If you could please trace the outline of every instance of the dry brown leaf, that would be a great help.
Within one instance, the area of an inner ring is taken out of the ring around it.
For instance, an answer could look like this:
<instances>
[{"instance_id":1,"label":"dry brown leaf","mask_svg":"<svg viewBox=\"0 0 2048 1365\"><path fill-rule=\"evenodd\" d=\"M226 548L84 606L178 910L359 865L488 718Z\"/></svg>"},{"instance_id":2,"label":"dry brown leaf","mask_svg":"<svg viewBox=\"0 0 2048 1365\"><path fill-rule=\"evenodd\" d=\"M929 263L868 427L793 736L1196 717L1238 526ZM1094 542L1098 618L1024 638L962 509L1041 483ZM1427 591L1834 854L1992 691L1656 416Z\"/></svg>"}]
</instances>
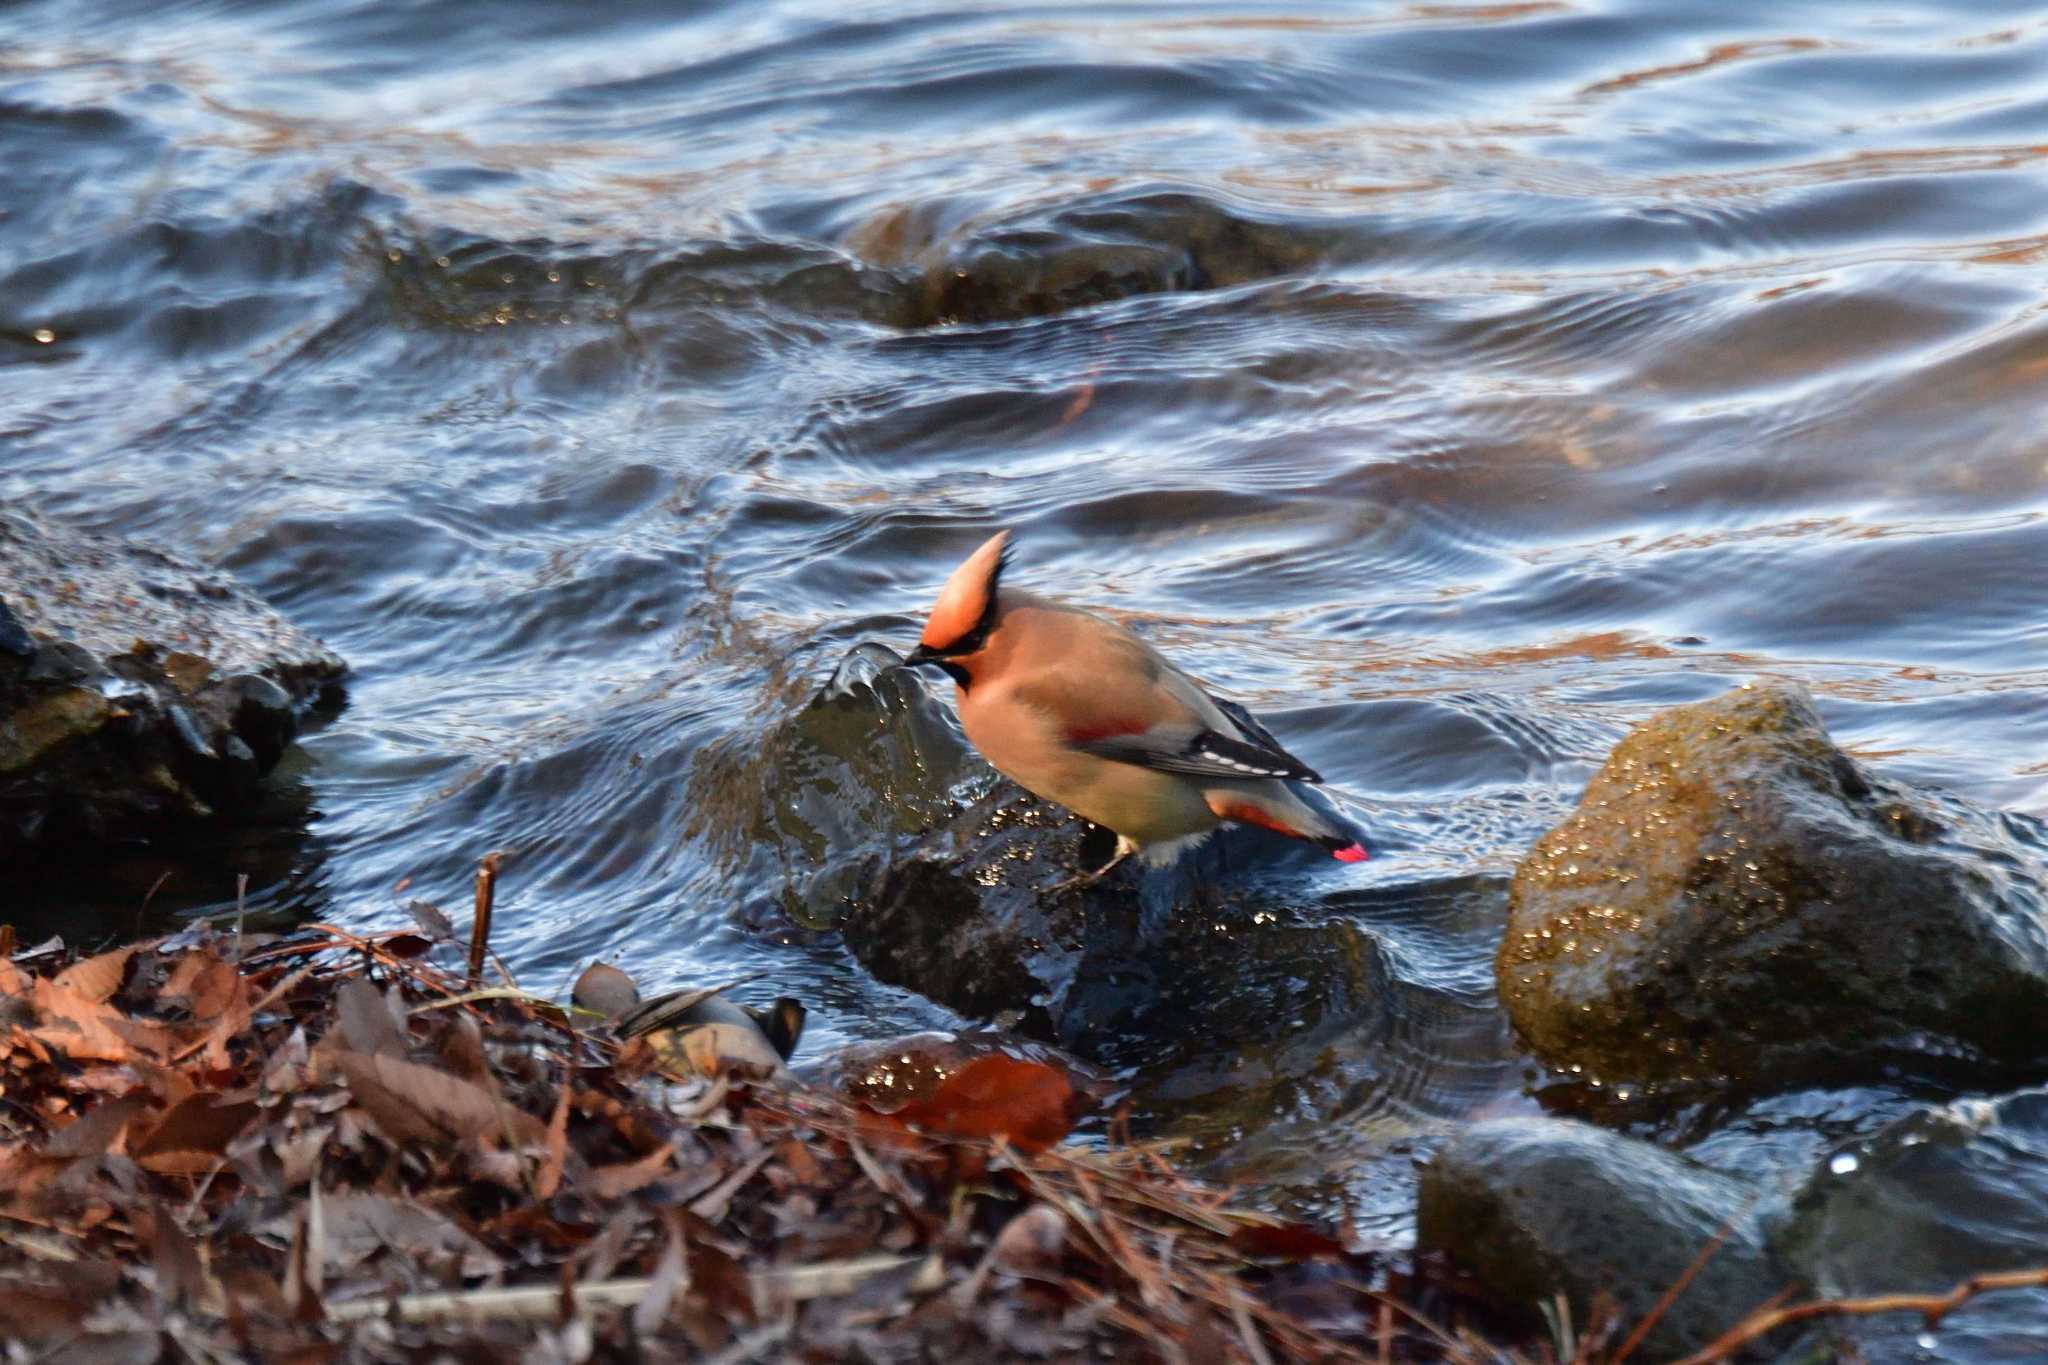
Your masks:
<instances>
[{"instance_id":1,"label":"dry brown leaf","mask_svg":"<svg viewBox=\"0 0 2048 1365\"><path fill-rule=\"evenodd\" d=\"M330 1058L361 1106L384 1133L395 1142L454 1140L502 1134L521 1144L541 1142L545 1136L543 1124L522 1110L497 1100L477 1084L438 1069L395 1058L339 1050Z\"/></svg>"},{"instance_id":2,"label":"dry brown leaf","mask_svg":"<svg viewBox=\"0 0 2048 1365\"><path fill-rule=\"evenodd\" d=\"M96 1158L105 1154L128 1124L145 1106L139 1096L103 1101L82 1117L53 1134L42 1145L42 1155L67 1159Z\"/></svg>"},{"instance_id":3,"label":"dry brown leaf","mask_svg":"<svg viewBox=\"0 0 2048 1365\"><path fill-rule=\"evenodd\" d=\"M557 1103L547 1127L545 1160L535 1178L535 1193L543 1200L552 1198L559 1188L567 1153L567 1122L569 1110L569 1091L564 1088L558 1092Z\"/></svg>"},{"instance_id":4,"label":"dry brown leaf","mask_svg":"<svg viewBox=\"0 0 2048 1365\"><path fill-rule=\"evenodd\" d=\"M158 998L168 1004L182 1005L196 1021L212 1018L224 1007L228 981L240 979L240 972L209 949L197 948L181 954L173 964L158 992Z\"/></svg>"},{"instance_id":5,"label":"dry brown leaf","mask_svg":"<svg viewBox=\"0 0 2048 1365\"><path fill-rule=\"evenodd\" d=\"M375 1253L387 1249L408 1264L438 1263L455 1259L464 1277L479 1278L502 1270L502 1262L472 1235L440 1213L420 1205L377 1194L350 1194L324 1197L326 1271L331 1274L350 1270Z\"/></svg>"},{"instance_id":6,"label":"dry brown leaf","mask_svg":"<svg viewBox=\"0 0 2048 1365\"><path fill-rule=\"evenodd\" d=\"M35 980L32 996L42 1025L30 1032L74 1060L127 1061L138 1051L115 1026L129 1022L114 1011L49 977Z\"/></svg>"},{"instance_id":7,"label":"dry brown leaf","mask_svg":"<svg viewBox=\"0 0 2048 1365\"><path fill-rule=\"evenodd\" d=\"M152 1241L158 1293L169 1304L191 1304L199 1302L206 1290L206 1277L197 1249L161 1203L152 1209L153 1230Z\"/></svg>"},{"instance_id":8,"label":"dry brown leaf","mask_svg":"<svg viewBox=\"0 0 2048 1365\"><path fill-rule=\"evenodd\" d=\"M930 1133L951 1137L988 1140L1000 1136L1027 1156L1054 1147L1071 1128L1074 1090L1061 1070L1041 1062L1021 1060L998 1053L978 1058L947 1078L928 1098L899 1110L895 1116Z\"/></svg>"},{"instance_id":9,"label":"dry brown leaf","mask_svg":"<svg viewBox=\"0 0 2048 1365\"><path fill-rule=\"evenodd\" d=\"M92 1300L76 1295L67 1288L52 1285L0 1283L0 1322L5 1322L7 1337L23 1341L34 1341L73 1334L94 1304Z\"/></svg>"},{"instance_id":10,"label":"dry brown leaf","mask_svg":"<svg viewBox=\"0 0 2048 1365\"><path fill-rule=\"evenodd\" d=\"M350 1050L367 1055L403 1057L407 1050L407 1042L384 995L367 981L356 979L343 984L336 996L336 1012L342 1037Z\"/></svg>"},{"instance_id":11,"label":"dry brown leaf","mask_svg":"<svg viewBox=\"0 0 2048 1365\"><path fill-rule=\"evenodd\" d=\"M600 1199L611 1200L645 1187L664 1176L672 1167L675 1148L671 1142L634 1161L596 1167L589 1172L590 1191Z\"/></svg>"},{"instance_id":12,"label":"dry brown leaf","mask_svg":"<svg viewBox=\"0 0 2048 1365\"><path fill-rule=\"evenodd\" d=\"M54 980L57 985L95 1003L103 1002L111 998L124 983L133 957L142 945L129 945L81 961L59 973Z\"/></svg>"},{"instance_id":13,"label":"dry brown leaf","mask_svg":"<svg viewBox=\"0 0 2048 1365\"><path fill-rule=\"evenodd\" d=\"M130 1144L131 1154L143 1168L163 1174L203 1174L224 1158L227 1146L259 1113L255 1100L202 1092L195 1093L170 1108L140 1140Z\"/></svg>"}]
</instances>

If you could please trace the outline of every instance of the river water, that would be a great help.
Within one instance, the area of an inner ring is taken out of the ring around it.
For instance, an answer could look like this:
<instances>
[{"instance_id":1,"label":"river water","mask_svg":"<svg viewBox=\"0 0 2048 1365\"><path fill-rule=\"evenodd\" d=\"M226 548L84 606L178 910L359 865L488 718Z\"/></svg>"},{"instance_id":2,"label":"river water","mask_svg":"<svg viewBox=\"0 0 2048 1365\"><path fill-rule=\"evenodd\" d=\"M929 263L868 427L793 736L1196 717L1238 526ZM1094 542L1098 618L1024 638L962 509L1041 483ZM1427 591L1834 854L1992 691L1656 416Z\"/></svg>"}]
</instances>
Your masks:
<instances>
[{"instance_id":1,"label":"river water","mask_svg":"<svg viewBox=\"0 0 2048 1365\"><path fill-rule=\"evenodd\" d=\"M1398 1236L1407 1213L1402 1142L1471 1113L1522 1108L1529 1074L1490 1001L1501 879L1634 719L1759 676L1805 682L1840 739L1884 772L2039 814L2048 798L2048 17L2015 3L1170 3L1079 6L452 3L47 1L0 14L0 499L216 561L352 662L348 704L288 761L277 837L171 864L147 855L56 876L29 909L128 916L168 866L155 910L219 909L246 870L256 911L386 925L411 895L459 907L478 854L509 849L497 947L526 984L553 991L597 955L662 985L759 971L813 1007L811 1049L961 1020L856 964L821 906L790 888L845 853L812 768L775 762L808 697L862 640L907 644L944 573L994 527L1018 530L1017 581L1116 613L1267 723L1355 801L1380 843L1374 862L1316 871L1317 904L1352 908L1414 998L1385 1054L1308 1065L1263 1136L1203 1107L1262 1063L1190 1067L1206 1045L1155 1019L1144 1048L1104 1047L1163 1132L1189 1131L1248 1170ZM907 805L971 801L988 783L971 771Z\"/></svg>"}]
</instances>

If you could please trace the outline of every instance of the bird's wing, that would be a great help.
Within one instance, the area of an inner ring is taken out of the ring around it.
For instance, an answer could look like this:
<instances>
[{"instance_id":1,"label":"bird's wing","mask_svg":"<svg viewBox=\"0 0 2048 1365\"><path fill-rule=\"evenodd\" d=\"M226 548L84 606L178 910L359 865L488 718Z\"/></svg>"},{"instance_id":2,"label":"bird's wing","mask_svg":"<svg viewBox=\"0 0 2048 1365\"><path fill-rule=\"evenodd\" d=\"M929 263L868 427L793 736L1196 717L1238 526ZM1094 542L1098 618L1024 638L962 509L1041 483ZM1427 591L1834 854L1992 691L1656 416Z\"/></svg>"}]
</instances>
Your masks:
<instances>
[{"instance_id":1,"label":"bird's wing","mask_svg":"<svg viewBox=\"0 0 2048 1365\"><path fill-rule=\"evenodd\" d=\"M1133 727L1123 732L1079 737L1075 747L1104 758L1190 776L1235 779L1276 779L1316 783L1322 780L1315 771L1287 752L1243 707L1212 697L1195 680L1163 660L1154 691L1155 706L1144 728Z\"/></svg>"},{"instance_id":2,"label":"bird's wing","mask_svg":"<svg viewBox=\"0 0 2048 1365\"><path fill-rule=\"evenodd\" d=\"M1216 702L1195 681L1122 626L1085 613L1061 612L1032 623L1035 629L1057 632L1058 662L1013 685L1008 695L1047 718L1060 740L1073 749L1105 759L1197 778L1320 782L1319 774L1285 751L1243 708Z\"/></svg>"},{"instance_id":3,"label":"bird's wing","mask_svg":"<svg viewBox=\"0 0 2048 1365\"><path fill-rule=\"evenodd\" d=\"M1228 719L1245 739L1285 755L1286 751L1278 740L1243 705L1205 692L1208 701Z\"/></svg>"},{"instance_id":4,"label":"bird's wing","mask_svg":"<svg viewBox=\"0 0 2048 1365\"><path fill-rule=\"evenodd\" d=\"M736 986L758 979L756 975L739 978L716 987L672 992L644 1001L615 1020L614 1033L623 1040L689 1022L691 1014L710 1001Z\"/></svg>"},{"instance_id":5,"label":"bird's wing","mask_svg":"<svg viewBox=\"0 0 2048 1365\"><path fill-rule=\"evenodd\" d=\"M1212 728L1173 724L1133 733L1087 738L1072 743L1074 748L1106 759L1188 776L1240 780L1273 779L1320 783L1320 775L1275 745L1227 735Z\"/></svg>"}]
</instances>

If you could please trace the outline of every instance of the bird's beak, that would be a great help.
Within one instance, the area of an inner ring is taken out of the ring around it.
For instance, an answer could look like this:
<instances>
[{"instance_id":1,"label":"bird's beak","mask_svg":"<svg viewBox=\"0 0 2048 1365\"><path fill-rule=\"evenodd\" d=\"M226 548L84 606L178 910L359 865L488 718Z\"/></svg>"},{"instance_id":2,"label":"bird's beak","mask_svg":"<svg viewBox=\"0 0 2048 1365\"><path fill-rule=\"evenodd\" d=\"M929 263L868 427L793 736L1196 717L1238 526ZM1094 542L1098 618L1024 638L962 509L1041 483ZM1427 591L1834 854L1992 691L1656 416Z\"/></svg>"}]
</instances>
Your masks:
<instances>
[{"instance_id":1,"label":"bird's beak","mask_svg":"<svg viewBox=\"0 0 2048 1365\"><path fill-rule=\"evenodd\" d=\"M942 661L942 656L921 643L902 660L898 667L913 668L936 665Z\"/></svg>"}]
</instances>

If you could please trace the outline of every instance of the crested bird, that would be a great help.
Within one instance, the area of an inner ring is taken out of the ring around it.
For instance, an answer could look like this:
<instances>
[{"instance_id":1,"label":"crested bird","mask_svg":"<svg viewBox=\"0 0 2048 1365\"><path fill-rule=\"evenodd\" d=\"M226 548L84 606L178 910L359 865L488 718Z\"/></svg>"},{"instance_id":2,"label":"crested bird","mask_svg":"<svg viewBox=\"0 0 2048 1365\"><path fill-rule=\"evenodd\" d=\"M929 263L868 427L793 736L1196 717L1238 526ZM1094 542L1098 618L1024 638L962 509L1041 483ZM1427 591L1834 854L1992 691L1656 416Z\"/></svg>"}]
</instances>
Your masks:
<instances>
[{"instance_id":1,"label":"crested bird","mask_svg":"<svg viewBox=\"0 0 2048 1365\"><path fill-rule=\"evenodd\" d=\"M1340 861L1357 862L1370 856L1354 832L1303 800L1293 784L1322 782L1320 775L1292 755L1242 706L1216 697L1119 622L1003 584L1012 536L1003 530L984 542L947 580L904 667L939 667L957 683L959 715L968 738L993 767L1025 789L1117 834L1117 848L1108 864L1061 886L1095 881L1135 853L1148 865L1164 865L1226 821L1255 825L1319 845Z\"/></svg>"}]
</instances>

